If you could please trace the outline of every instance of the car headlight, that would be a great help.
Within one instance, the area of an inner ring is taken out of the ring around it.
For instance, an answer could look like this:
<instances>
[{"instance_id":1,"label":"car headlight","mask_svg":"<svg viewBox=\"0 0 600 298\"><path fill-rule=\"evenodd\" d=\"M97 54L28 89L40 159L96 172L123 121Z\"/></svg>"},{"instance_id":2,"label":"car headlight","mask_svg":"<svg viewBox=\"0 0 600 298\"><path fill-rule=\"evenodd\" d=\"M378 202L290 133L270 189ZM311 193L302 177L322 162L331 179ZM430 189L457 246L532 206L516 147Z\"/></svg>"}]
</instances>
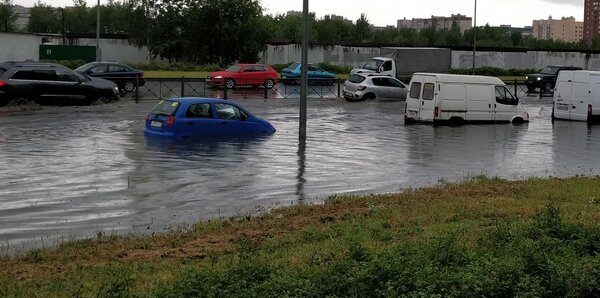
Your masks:
<instances>
[{"instance_id":1,"label":"car headlight","mask_svg":"<svg viewBox=\"0 0 600 298\"><path fill-rule=\"evenodd\" d=\"M543 78L539 77L538 76L537 81L541 81L542 79Z\"/></svg>"},{"instance_id":2,"label":"car headlight","mask_svg":"<svg viewBox=\"0 0 600 298\"><path fill-rule=\"evenodd\" d=\"M222 76L215 76L214 79L221 79L224 77Z\"/></svg>"},{"instance_id":3,"label":"car headlight","mask_svg":"<svg viewBox=\"0 0 600 298\"><path fill-rule=\"evenodd\" d=\"M527 76L524 78L527 80L529 80L529 77Z\"/></svg>"},{"instance_id":4,"label":"car headlight","mask_svg":"<svg viewBox=\"0 0 600 298\"><path fill-rule=\"evenodd\" d=\"M116 86L114 86L113 89L114 92L117 93L119 92L119 88Z\"/></svg>"}]
</instances>

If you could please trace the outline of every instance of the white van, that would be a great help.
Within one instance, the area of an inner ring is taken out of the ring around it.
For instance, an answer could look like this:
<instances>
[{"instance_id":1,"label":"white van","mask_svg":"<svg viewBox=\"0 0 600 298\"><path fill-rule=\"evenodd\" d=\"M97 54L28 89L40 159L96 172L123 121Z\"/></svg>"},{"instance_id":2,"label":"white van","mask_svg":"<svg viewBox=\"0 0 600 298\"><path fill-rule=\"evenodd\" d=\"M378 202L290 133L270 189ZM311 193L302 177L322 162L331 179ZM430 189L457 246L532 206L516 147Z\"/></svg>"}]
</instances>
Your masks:
<instances>
[{"instance_id":1,"label":"white van","mask_svg":"<svg viewBox=\"0 0 600 298\"><path fill-rule=\"evenodd\" d=\"M409 85L409 92L406 102L406 113L405 118L406 122L416 122L461 124L467 122L508 122L520 124L529 121L529 115L525 109L512 94L503 82L499 79L494 77L430 73L415 73Z\"/></svg>"},{"instance_id":2,"label":"white van","mask_svg":"<svg viewBox=\"0 0 600 298\"><path fill-rule=\"evenodd\" d=\"M600 115L600 71L593 71L580 70L576 71L560 71L558 77L554 94L552 119L560 119L584 121L591 121L593 116Z\"/></svg>"}]
</instances>

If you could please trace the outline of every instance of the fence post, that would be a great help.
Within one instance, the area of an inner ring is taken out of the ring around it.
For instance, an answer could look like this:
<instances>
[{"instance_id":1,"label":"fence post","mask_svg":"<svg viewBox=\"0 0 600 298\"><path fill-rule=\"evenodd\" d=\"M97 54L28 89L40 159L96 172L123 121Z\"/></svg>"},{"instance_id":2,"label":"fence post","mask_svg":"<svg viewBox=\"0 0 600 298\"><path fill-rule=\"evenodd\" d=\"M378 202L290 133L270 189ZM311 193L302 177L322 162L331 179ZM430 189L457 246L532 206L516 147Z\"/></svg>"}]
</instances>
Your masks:
<instances>
[{"instance_id":1,"label":"fence post","mask_svg":"<svg viewBox=\"0 0 600 298\"><path fill-rule=\"evenodd\" d=\"M341 98L341 79L339 78L337 78L337 97L340 98Z\"/></svg>"},{"instance_id":2,"label":"fence post","mask_svg":"<svg viewBox=\"0 0 600 298\"><path fill-rule=\"evenodd\" d=\"M268 97L268 92L267 83L268 79L266 78L265 77L264 84L264 99L267 99Z\"/></svg>"},{"instance_id":3,"label":"fence post","mask_svg":"<svg viewBox=\"0 0 600 298\"><path fill-rule=\"evenodd\" d=\"M180 94L181 97L185 97L185 83L184 81L185 79L182 75L181 80L181 94L180 92L181 96Z\"/></svg>"},{"instance_id":4,"label":"fence post","mask_svg":"<svg viewBox=\"0 0 600 298\"><path fill-rule=\"evenodd\" d=\"M138 103L139 103L139 75L137 75L136 78L136 83L135 98L135 102Z\"/></svg>"},{"instance_id":5,"label":"fence post","mask_svg":"<svg viewBox=\"0 0 600 298\"><path fill-rule=\"evenodd\" d=\"M224 87L223 92L223 99L227 100L228 98L228 86L227 88L226 84L222 87Z\"/></svg>"},{"instance_id":6,"label":"fence post","mask_svg":"<svg viewBox=\"0 0 600 298\"><path fill-rule=\"evenodd\" d=\"M518 91L517 87L518 89L517 84L517 79L515 79L514 82L514 90L515 94L514 92L515 97L518 97Z\"/></svg>"}]
</instances>

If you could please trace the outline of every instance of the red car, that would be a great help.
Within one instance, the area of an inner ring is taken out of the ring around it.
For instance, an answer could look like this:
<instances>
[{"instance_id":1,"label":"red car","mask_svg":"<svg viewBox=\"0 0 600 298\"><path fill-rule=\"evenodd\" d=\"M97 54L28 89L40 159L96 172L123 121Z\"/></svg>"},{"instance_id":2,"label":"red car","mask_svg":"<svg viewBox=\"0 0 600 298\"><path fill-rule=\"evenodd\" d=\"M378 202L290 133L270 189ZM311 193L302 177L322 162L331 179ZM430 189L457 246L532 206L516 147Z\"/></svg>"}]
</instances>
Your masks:
<instances>
[{"instance_id":1,"label":"red car","mask_svg":"<svg viewBox=\"0 0 600 298\"><path fill-rule=\"evenodd\" d=\"M251 86L253 87L264 86L269 89L273 88L278 83L279 77L279 73L269 65L257 64L235 64L223 71L219 71L210 73L206 80L206 83L214 87L220 87L225 86L230 89L236 86Z\"/></svg>"}]
</instances>

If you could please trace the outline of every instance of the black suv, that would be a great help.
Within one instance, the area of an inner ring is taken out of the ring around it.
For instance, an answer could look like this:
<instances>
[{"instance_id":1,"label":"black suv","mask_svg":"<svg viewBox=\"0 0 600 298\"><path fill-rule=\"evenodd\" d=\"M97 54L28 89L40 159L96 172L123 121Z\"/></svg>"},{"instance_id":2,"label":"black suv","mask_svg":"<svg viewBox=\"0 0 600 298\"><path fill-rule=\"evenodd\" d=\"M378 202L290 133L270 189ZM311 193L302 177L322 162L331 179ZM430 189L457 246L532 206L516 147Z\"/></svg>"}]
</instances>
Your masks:
<instances>
[{"instance_id":1,"label":"black suv","mask_svg":"<svg viewBox=\"0 0 600 298\"><path fill-rule=\"evenodd\" d=\"M88 105L97 101L108 102L119 99L118 88L113 82L102 79L85 77L66 67L57 64L23 61L9 62L0 63L0 107L12 102L19 104L35 101L40 104L79 105Z\"/></svg>"},{"instance_id":2,"label":"black suv","mask_svg":"<svg viewBox=\"0 0 600 298\"><path fill-rule=\"evenodd\" d=\"M540 92L550 92L554 89L559 71L564 70L582 70L582 67L570 66L554 65L556 66L548 66L541 71L540 73L527 75L525 81L527 88L527 92L530 93L534 92L536 88L540 88Z\"/></svg>"},{"instance_id":3,"label":"black suv","mask_svg":"<svg viewBox=\"0 0 600 298\"><path fill-rule=\"evenodd\" d=\"M144 86L145 83L143 71L132 68L132 67L114 62L90 62L75 69L75 71L83 75L103 78L115 82L119 88L121 90L125 92L131 92L135 90L136 86Z\"/></svg>"}]
</instances>

